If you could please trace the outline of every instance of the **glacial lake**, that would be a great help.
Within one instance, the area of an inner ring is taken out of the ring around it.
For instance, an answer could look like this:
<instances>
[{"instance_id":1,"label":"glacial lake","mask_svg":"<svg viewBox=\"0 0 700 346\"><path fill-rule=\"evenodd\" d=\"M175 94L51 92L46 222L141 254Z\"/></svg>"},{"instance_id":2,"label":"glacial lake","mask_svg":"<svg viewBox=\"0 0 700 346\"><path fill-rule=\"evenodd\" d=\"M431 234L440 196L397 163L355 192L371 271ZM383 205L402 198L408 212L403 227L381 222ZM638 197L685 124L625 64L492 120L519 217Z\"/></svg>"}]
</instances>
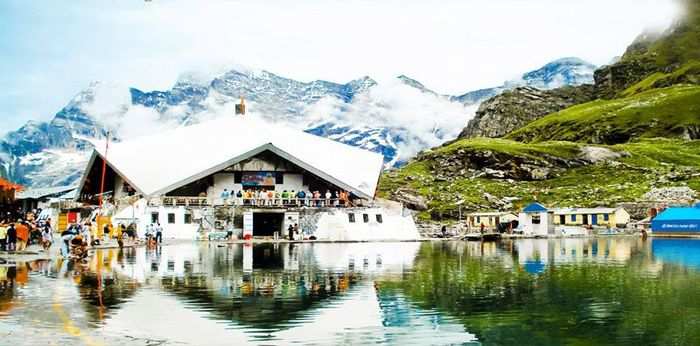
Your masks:
<instances>
[{"instance_id":1,"label":"glacial lake","mask_svg":"<svg viewBox=\"0 0 700 346\"><path fill-rule=\"evenodd\" d=\"M76 265L64 260L40 261L0 267L0 345L282 345L295 344L330 345L684 345L700 345L700 240L642 239L635 237L603 237L587 239L527 240L492 242L442 242L224 245L197 243L170 245L150 251L144 248L97 251L86 265Z\"/></svg>"}]
</instances>

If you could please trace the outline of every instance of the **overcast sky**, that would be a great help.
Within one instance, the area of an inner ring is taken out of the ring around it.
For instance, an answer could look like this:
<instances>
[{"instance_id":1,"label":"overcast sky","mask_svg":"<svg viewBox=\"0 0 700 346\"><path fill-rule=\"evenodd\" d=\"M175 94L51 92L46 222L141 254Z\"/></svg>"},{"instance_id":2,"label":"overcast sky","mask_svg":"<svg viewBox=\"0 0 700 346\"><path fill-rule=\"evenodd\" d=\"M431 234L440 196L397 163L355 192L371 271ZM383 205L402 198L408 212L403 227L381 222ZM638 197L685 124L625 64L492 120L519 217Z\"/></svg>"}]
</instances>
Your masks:
<instances>
[{"instance_id":1,"label":"overcast sky","mask_svg":"<svg viewBox=\"0 0 700 346\"><path fill-rule=\"evenodd\" d=\"M212 73L230 66L245 66L269 71L303 81L319 79L344 82L367 75L380 81L405 73L440 93L457 94L479 88L493 86L559 57L576 56L600 66L621 53L643 28L667 26L676 14L675 0L460 0L421 1L413 0L294 0L218 0L196 1L172 0L89 0L51 1L1 0L0 8L0 134L15 129L29 119L48 120L75 94L95 80L106 81L145 90L169 88L184 71Z\"/></svg>"}]
</instances>

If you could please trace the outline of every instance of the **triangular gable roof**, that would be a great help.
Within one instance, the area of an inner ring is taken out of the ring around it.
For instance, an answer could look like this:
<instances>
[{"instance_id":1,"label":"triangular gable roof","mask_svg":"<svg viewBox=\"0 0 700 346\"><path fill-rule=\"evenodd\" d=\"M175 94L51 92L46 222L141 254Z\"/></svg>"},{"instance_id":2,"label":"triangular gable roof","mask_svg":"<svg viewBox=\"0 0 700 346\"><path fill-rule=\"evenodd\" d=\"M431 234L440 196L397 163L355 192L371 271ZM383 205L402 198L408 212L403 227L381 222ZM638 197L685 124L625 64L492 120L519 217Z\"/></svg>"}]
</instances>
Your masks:
<instances>
[{"instance_id":1,"label":"triangular gable roof","mask_svg":"<svg viewBox=\"0 0 700 346\"><path fill-rule=\"evenodd\" d=\"M541 204L539 203L532 203L526 207L523 211L525 213L533 213L546 212L549 210Z\"/></svg>"},{"instance_id":2,"label":"triangular gable roof","mask_svg":"<svg viewBox=\"0 0 700 346\"><path fill-rule=\"evenodd\" d=\"M290 128L262 121L251 116L231 116L172 130L119 143L110 143L107 155L107 164L145 196L158 196L194 181L207 176L264 151L269 150L328 181L365 198L373 198L383 165L383 157L379 154L337 142ZM98 157L104 157L104 143L95 143L95 149L85 174Z\"/></svg>"},{"instance_id":3,"label":"triangular gable roof","mask_svg":"<svg viewBox=\"0 0 700 346\"><path fill-rule=\"evenodd\" d=\"M78 188L74 185L67 186L62 186L42 188L37 188L29 189L21 191L16 194L16 198L19 200L26 199L40 199L46 197L57 195L66 194L64 193L72 191Z\"/></svg>"}]
</instances>

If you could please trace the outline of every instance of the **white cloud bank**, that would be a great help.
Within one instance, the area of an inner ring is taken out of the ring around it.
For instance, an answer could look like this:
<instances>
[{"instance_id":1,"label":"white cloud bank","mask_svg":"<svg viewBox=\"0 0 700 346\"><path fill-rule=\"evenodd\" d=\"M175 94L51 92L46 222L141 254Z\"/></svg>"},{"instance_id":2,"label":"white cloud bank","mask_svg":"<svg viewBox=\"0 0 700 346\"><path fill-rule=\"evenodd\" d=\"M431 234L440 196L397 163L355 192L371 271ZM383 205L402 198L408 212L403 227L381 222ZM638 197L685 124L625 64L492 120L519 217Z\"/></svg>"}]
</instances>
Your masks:
<instances>
[{"instance_id":1,"label":"white cloud bank","mask_svg":"<svg viewBox=\"0 0 700 346\"><path fill-rule=\"evenodd\" d=\"M4 23L0 35L0 65L6 68L0 76L0 83L7 92L0 96L0 132L13 129L28 119L48 119L76 92L95 80L112 81L146 90L169 88L183 71L196 70L204 66L231 66L235 62L268 70L300 80L324 79L341 82L368 75L382 82L401 74L410 75L438 92L452 94L494 85L559 57L577 56L597 64L604 64L617 55L646 27L667 25L676 13L675 0L450 0L438 1L397 0L375 1L358 0L346 1L305 0L293 1L222 0L200 1L170 0L97 2L85 0L65 2L7 0L0 3L0 22Z\"/></svg>"}]
</instances>

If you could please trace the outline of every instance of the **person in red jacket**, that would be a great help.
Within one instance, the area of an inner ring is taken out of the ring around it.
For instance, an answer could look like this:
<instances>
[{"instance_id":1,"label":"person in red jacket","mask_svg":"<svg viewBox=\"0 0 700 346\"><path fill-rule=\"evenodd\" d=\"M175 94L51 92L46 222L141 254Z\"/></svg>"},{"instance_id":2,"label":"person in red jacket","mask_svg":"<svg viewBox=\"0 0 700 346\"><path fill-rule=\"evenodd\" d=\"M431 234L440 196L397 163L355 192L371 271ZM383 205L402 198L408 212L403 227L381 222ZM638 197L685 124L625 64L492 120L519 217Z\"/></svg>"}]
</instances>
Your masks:
<instances>
[{"instance_id":1,"label":"person in red jacket","mask_svg":"<svg viewBox=\"0 0 700 346\"><path fill-rule=\"evenodd\" d=\"M26 249L27 243L29 239L29 227L20 219L17 223L15 227L17 235L17 251L23 251Z\"/></svg>"}]
</instances>

